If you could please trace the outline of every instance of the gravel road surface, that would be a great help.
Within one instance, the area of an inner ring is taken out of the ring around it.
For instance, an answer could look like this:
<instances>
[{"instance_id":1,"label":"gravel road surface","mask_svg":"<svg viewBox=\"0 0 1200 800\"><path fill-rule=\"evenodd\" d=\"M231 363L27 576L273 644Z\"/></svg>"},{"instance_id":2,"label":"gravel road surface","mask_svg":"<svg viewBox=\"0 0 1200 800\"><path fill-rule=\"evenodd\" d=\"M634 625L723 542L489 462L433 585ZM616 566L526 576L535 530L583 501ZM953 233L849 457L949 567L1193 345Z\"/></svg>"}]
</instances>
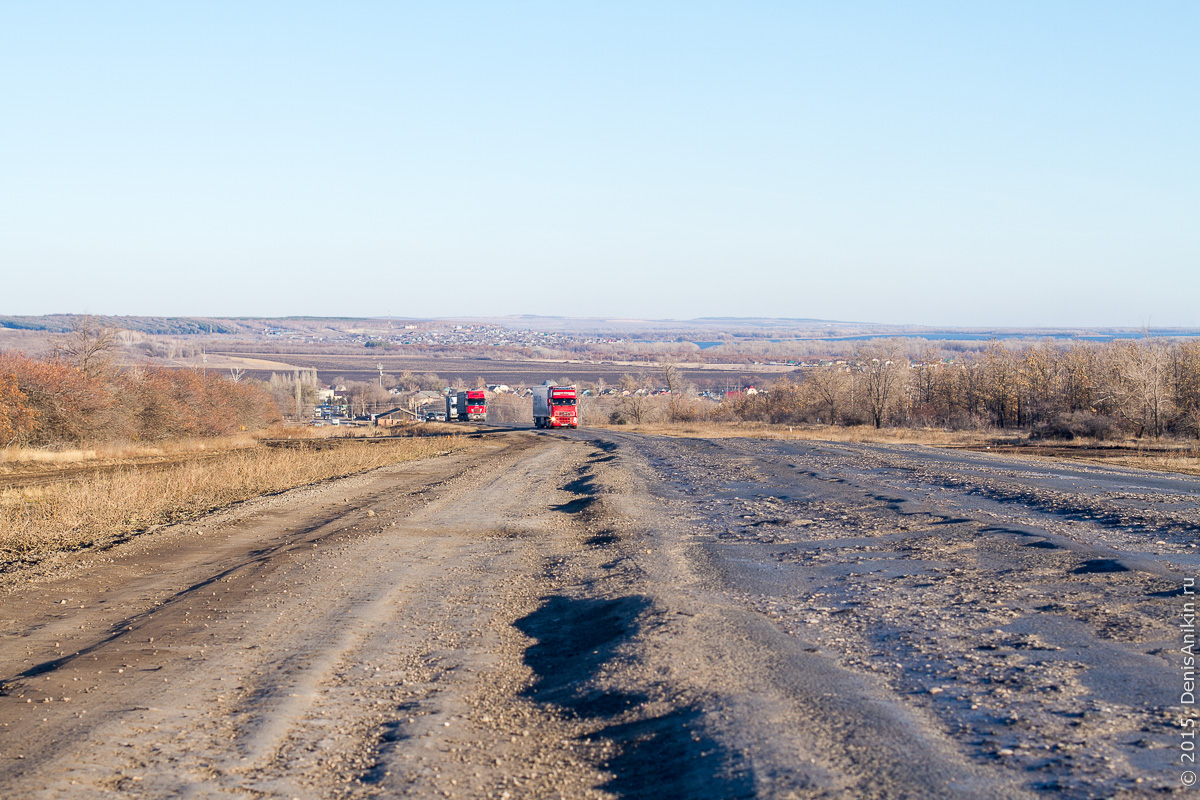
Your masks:
<instances>
[{"instance_id":1,"label":"gravel road surface","mask_svg":"<svg viewBox=\"0 0 1200 800\"><path fill-rule=\"evenodd\" d=\"M479 448L261 498L198 520L0 577L0 798L729 798L1158 797L1189 794L1184 692L1183 616L1200 559L1200 480L1180 475L907 446L667 438L586 429L572 432L509 431L490 434Z\"/></svg>"}]
</instances>

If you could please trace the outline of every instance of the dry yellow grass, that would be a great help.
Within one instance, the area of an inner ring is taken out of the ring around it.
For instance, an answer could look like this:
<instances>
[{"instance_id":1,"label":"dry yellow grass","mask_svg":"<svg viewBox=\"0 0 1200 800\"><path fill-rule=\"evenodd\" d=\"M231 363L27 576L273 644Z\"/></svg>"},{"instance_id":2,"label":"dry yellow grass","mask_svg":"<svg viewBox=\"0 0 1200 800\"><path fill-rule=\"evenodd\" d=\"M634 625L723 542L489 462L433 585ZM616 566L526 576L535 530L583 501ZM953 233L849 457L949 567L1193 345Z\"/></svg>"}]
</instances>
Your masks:
<instances>
[{"instance_id":1,"label":"dry yellow grass","mask_svg":"<svg viewBox=\"0 0 1200 800\"><path fill-rule=\"evenodd\" d=\"M935 446L968 446L992 444L998 440L995 432L965 431L949 431L937 429L893 428L876 429L872 426L784 425L748 422L699 422L695 423L656 423L613 426L609 425L588 426L666 436L710 438L754 438L796 440L925 444Z\"/></svg>"},{"instance_id":2,"label":"dry yellow grass","mask_svg":"<svg viewBox=\"0 0 1200 800\"><path fill-rule=\"evenodd\" d=\"M156 469L121 468L116 471L43 485L0 490L0 561L18 555L81 548L119 538L150 526L186 519L241 500L382 466L473 446L477 440L439 437L435 438L403 438L370 444L353 442L327 449L256 447L237 448L202 461L186 461Z\"/></svg>"},{"instance_id":3,"label":"dry yellow grass","mask_svg":"<svg viewBox=\"0 0 1200 800\"><path fill-rule=\"evenodd\" d=\"M1200 475L1200 454L1194 450L1188 451L1096 458L1089 458L1085 455L1077 459L1108 465L1123 466L1149 470L1172 472L1195 475Z\"/></svg>"},{"instance_id":4,"label":"dry yellow grass","mask_svg":"<svg viewBox=\"0 0 1200 800\"><path fill-rule=\"evenodd\" d=\"M995 456L1006 454L1085 461L1112 466L1124 466L1142 469L1200 475L1200 446L1163 443L1147 444L1129 440L1119 445L1128 448L1137 447L1139 452L1130 451L1128 455L1116 454L1114 443L1080 439L1070 443L1058 442L1031 443L1026 435L1002 434L995 431L949 431L933 429L890 428L876 429L871 426L826 426L814 425L794 426L739 422L721 423L701 422L697 423L657 423L615 426L611 425L589 426L664 436L710 438L753 438L866 443L919 444L937 447L960 448L996 447Z\"/></svg>"},{"instance_id":5,"label":"dry yellow grass","mask_svg":"<svg viewBox=\"0 0 1200 800\"><path fill-rule=\"evenodd\" d=\"M0 470L32 465L58 466L63 465L74 465L94 461L117 460L174 455L249 447L257 443L257 438L248 434L238 436L207 438L183 438L151 444L130 443L105 445L88 448L62 449L43 449L10 447L0 448Z\"/></svg>"},{"instance_id":6,"label":"dry yellow grass","mask_svg":"<svg viewBox=\"0 0 1200 800\"><path fill-rule=\"evenodd\" d=\"M8 447L0 448L0 475L39 469L55 470L86 465L183 457L200 453L207 454L253 447L265 440L296 439L386 438L443 434L460 434L472 431L446 424L430 423L389 428L349 425L316 427L301 425L279 425L253 433L245 433L232 436L180 438L151 443L125 442L82 448L53 449Z\"/></svg>"}]
</instances>

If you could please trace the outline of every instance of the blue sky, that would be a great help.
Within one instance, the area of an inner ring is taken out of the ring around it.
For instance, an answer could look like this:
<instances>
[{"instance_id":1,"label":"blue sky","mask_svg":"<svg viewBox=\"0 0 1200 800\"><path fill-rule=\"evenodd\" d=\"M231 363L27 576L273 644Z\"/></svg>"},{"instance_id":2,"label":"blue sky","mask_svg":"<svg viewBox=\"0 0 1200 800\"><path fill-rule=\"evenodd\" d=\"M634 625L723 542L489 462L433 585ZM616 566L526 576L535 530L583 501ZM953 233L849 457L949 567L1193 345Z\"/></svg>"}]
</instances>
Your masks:
<instances>
[{"instance_id":1,"label":"blue sky","mask_svg":"<svg viewBox=\"0 0 1200 800\"><path fill-rule=\"evenodd\" d=\"M772 316L944 325L1200 325L1199 6L1193 3L1042 2L976 3L234 3L10 4L0 15L0 314L286 315L415 316L533 314L619 317Z\"/></svg>"}]
</instances>

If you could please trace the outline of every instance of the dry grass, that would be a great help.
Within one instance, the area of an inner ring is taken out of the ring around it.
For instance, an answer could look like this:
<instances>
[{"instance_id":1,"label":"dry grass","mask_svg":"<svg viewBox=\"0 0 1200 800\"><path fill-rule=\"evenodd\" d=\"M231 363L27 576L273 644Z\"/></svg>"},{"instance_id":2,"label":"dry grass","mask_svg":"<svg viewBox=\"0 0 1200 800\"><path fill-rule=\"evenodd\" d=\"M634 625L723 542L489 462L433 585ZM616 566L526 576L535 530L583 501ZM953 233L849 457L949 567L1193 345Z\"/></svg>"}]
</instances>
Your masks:
<instances>
[{"instance_id":1,"label":"dry grass","mask_svg":"<svg viewBox=\"0 0 1200 800\"><path fill-rule=\"evenodd\" d=\"M828 426L812 425L794 426L739 422L721 423L702 422L698 423L658 423L616 426L588 426L665 436L710 438L751 438L865 443L918 444L937 447L982 449L987 447L995 456L1008 454L1085 461L1107 465L1196 475L1200 475L1200 447L1194 444L1144 443L1133 439L1119 443L1081 439L1070 442L1031 442L1026 435L991 431L949 431L933 429L890 428L876 429L871 426Z\"/></svg>"},{"instance_id":2,"label":"dry grass","mask_svg":"<svg viewBox=\"0 0 1200 800\"><path fill-rule=\"evenodd\" d=\"M218 450L235 449L252 446L257 442L256 437L246 434L236 436L201 438L183 438L151 444L127 443L105 445L81 449L47 449L10 447L0 448L0 470L37 465L51 467L65 465L75 465L95 461L118 460L180 455Z\"/></svg>"},{"instance_id":3,"label":"dry grass","mask_svg":"<svg viewBox=\"0 0 1200 800\"><path fill-rule=\"evenodd\" d=\"M1188 451L1177 451L1097 458L1090 458L1085 455L1078 456L1078 460L1083 460L1110 465L1130 467L1140 469L1171 472L1194 475L1200 475L1200 452L1192 449Z\"/></svg>"},{"instance_id":4,"label":"dry grass","mask_svg":"<svg viewBox=\"0 0 1200 800\"><path fill-rule=\"evenodd\" d=\"M877 429L871 426L786 425L746 422L700 422L696 423L657 423L614 426L610 425L588 426L665 436L711 438L761 438L766 439L923 444L935 446L962 447L993 444L999 440L995 432L979 431L949 431L937 429L890 428Z\"/></svg>"},{"instance_id":5,"label":"dry grass","mask_svg":"<svg viewBox=\"0 0 1200 800\"><path fill-rule=\"evenodd\" d=\"M375 443L349 443L328 449L257 447L234 448L217 456L151 470L134 467L32 487L0 490L0 561L20 555L77 549L117 539L151 526L190 518L235 502L389 464L427 457L475 445L475 439L441 438L405 438Z\"/></svg>"},{"instance_id":6,"label":"dry grass","mask_svg":"<svg viewBox=\"0 0 1200 800\"><path fill-rule=\"evenodd\" d=\"M66 468L128 462L132 465L138 461L174 459L196 454L210 454L253 447L265 440L294 439L305 440L355 438L388 438L469 433L463 426L433 423L423 423L392 428L346 425L316 427L303 425L277 425L257 432L221 437L202 437L173 439L152 443L125 442L83 448L65 449L0 447L0 475L41 470L53 471Z\"/></svg>"}]
</instances>

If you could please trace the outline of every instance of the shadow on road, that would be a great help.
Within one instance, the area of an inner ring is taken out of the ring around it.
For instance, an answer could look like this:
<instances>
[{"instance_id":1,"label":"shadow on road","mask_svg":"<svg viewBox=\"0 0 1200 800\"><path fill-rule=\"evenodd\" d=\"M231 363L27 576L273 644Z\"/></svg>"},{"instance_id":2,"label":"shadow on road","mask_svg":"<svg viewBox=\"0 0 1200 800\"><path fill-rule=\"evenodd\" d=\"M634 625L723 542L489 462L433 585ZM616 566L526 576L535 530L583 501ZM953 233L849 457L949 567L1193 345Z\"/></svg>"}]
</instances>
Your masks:
<instances>
[{"instance_id":1,"label":"shadow on road","mask_svg":"<svg viewBox=\"0 0 1200 800\"><path fill-rule=\"evenodd\" d=\"M620 648L636 635L653 604L644 596L629 596L612 599L575 598L559 595L546 598L539 609L514 623L518 629L536 641L525 652L524 660L537 677L524 694L535 702L552 705L562 714L605 724L592 736L607 739L616 745L616 754L601 766L614 775L602 788L624 798L729 798L754 797L755 791L749 768L705 733L702 711L691 703L656 715L641 712L651 698L644 691L611 691L595 684L601 668L620 655Z\"/></svg>"}]
</instances>

